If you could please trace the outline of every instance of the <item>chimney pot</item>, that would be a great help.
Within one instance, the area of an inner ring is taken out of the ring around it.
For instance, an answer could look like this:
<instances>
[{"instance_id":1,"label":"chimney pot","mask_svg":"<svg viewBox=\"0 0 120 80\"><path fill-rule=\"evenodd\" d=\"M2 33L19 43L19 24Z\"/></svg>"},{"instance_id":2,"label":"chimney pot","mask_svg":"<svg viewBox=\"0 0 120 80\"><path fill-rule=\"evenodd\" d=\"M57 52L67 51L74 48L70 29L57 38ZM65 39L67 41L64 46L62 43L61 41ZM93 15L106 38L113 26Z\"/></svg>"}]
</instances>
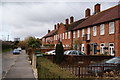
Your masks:
<instances>
[{"instance_id":1,"label":"chimney pot","mask_svg":"<svg viewBox=\"0 0 120 80\"><path fill-rule=\"evenodd\" d=\"M90 15L90 9L88 7L85 11L85 17L89 17Z\"/></svg>"},{"instance_id":2,"label":"chimney pot","mask_svg":"<svg viewBox=\"0 0 120 80\"><path fill-rule=\"evenodd\" d=\"M74 21L74 17L72 15L70 18L70 23L73 23Z\"/></svg>"},{"instance_id":3,"label":"chimney pot","mask_svg":"<svg viewBox=\"0 0 120 80\"><path fill-rule=\"evenodd\" d=\"M69 24L69 19L66 19L66 24Z\"/></svg>"},{"instance_id":4,"label":"chimney pot","mask_svg":"<svg viewBox=\"0 0 120 80\"><path fill-rule=\"evenodd\" d=\"M55 31L57 28L55 23L54 28Z\"/></svg>"},{"instance_id":5,"label":"chimney pot","mask_svg":"<svg viewBox=\"0 0 120 80\"><path fill-rule=\"evenodd\" d=\"M59 28L59 23L57 23L57 27Z\"/></svg>"},{"instance_id":6,"label":"chimney pot","mask_svg":"<svg viewBox=\"0 0 120 80\"><path fill-rule=\"evenodd\" d=\"M50 33L50 30L48 30L48 33Z\"/></svg>"},{"instance_id":7,"label":"chimney pot","mask_svg":"<svg viewBox=\"0 0 120 80\"><path fill-rule=\"evenodd\" d=\"M100 12L100 4L96 4L94 9L95 11L94 10L95 14L99 12Z\"/></svg>"}]
</instances>

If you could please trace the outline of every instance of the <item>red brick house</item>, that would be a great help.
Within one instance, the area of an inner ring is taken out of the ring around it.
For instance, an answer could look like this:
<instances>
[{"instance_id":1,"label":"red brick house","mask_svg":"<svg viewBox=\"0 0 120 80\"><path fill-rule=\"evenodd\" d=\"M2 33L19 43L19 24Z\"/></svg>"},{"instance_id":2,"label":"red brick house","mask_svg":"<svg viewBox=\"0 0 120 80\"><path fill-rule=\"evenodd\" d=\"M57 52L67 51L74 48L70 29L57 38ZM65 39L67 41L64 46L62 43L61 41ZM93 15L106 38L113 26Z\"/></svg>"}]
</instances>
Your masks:
<instances>
[{"instance_id":1,"label":"red brick house","mask_svg":"<svg viewBox=\"0 0 120 80\"><path fill-rule=\"evenodd\" d=\"M120 56L120 4L106 10L102 11L100 11L100 4L96 4L94 10L94 14L92 15L90 15L90 11L91 11L88 7L85 11L85 18L79 20L74 22L74 17L70 17L70 22L69 24L69 19L66 19L66 24L64 24L62 23L57 25L58 27L56 34L52 34L55 33L53 32L46 34L51 36L45 36L43 39L45 38L45 41L50 39L54 41L49 44L53 43L56 44L57 44L57 41L60 40L61 40L65 48L66 47L77 47L77 49L78 49L89 55L102 54L106 54L116 56ZM53 35L50 35L51 34Z\"/></svg>"},{"instance_id":2,"label":"red brick house","mask_svg":"<svg viewBox=\"0 0 120 80\"><path fill-rule=\"evenodd\" d=\"M54 35L57 34L57 30L58 32L57 27L58 26L54 25L54 30L50 31L51 30L48 30L48 34L47 34L43 37L42 38L42 46L46 44L54 44Z\"/></svg>"},{"instance_id":3,"label":"red brick house","mask_svg":"<svg viewBox=\"0 0 120 80\"><path fill-rule=\"evenodd\" d=\"M87 54L106 54L104 53L111 55L120 56L120 44L119 46L120 42L120 5L115 6L109 9L105 10L101 12L100 11L100 4L96 4L95 7L95 14L91 16L84 21L76 27L73 29L78 36L79 34L77 34L77 30L78 31L80 32L80 39L82 39L81 42L82 43L81 46L81 51L85 52ZM88 12L89 13L90 9Z\"/></svg>"},{"instance_id":4,"label":"red brick house","mask_svg":"<svg viewBox=\"0 0 120 80\"><path fill-rule=\"evenodd\" d=\"M71 48L73 45L73 33L72 29L74 28L79 24L85 20L86 19L82 19L74 22L74 18L72 15L70 18L70 22L69 24L69 19L66 19L65 22L67 23L63 24L63 23L58 24L58 31L56 35L54 35L54 44L57 44L58 40L62 41L63 46L66 48Z\"/></svg>"}]
</instances>

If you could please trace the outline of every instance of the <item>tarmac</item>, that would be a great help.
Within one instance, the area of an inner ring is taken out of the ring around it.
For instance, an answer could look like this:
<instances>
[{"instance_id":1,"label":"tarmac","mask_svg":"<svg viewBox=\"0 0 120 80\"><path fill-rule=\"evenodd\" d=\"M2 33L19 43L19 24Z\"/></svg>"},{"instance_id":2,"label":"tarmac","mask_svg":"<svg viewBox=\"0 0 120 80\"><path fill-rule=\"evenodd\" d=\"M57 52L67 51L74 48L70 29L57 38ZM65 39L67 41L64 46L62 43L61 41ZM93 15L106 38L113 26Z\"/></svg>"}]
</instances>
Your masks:
<instances>
[{"instance_id":1,"label":"tarmac","mask_svg":"<svg viewBox=\"0 0 120 80\"><path fill-rule=\"evenodd\" d=\"M12 65L12 66L8 72L7 73L5 77L6 78L1 79L4 80L36 80L35 76L34 75L33 69L32 68L32 64L31 66L28 60L28 56L25 52L24 50L23 50L16 60L14 65Z\"/></svg>"}]
</instances>

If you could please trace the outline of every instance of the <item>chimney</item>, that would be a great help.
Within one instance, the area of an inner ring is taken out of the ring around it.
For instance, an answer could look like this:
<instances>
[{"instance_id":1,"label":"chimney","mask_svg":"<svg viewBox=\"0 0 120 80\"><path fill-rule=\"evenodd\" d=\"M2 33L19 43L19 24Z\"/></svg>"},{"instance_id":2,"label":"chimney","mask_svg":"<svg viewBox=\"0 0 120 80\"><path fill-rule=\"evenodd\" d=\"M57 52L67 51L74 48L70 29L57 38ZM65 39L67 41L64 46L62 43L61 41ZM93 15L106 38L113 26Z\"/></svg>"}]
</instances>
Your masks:
<instances>
[{"instance_id":1,"label":"chimney","mask_svg":"<svg viewBox=\"0 0 120 80\"><path fill-rule=\"evenodd\" d=\"M88 7L85 11L85 17L89 17L90 15L90 9Z\"/></svg>"},{"instance_id":2,"label":"chimney","mask_svg":"<svg viewBox=\"0 0 120 80\"><path fill-rule=\"evenodd\" d=\"M94 10L95 14L99 12L100 12L100 4L96 4L94 7Z\"/></svg>"},{"instance_id":3,"label":"chimney","mask_svg":"<svg viewBox=\"0 0 120 80\"><path fill-rule=\"evenodd\" d=\"M55 23L54 28L55 31L57 28Z\"/></svg>"},{"instance_id":4,"label":"chimney","mask_svg":"<svg viewBox=\"0 0 120 80\"><path fill-rule=\"evenodd\" d=\"M48 30L48 33L50 33L50 30Z\"/></svg>"},{"instance_id":5,"label":"chimney","mask_svg":"<svg viewBox=\"0 0 120 80\"><path fill-rule=\"evenodd\" d=\"M66 24L69 24L69 19L66 19Z\"/></svg>"},{"instance_id":6,"label":"chimney","mask_svg":"<svg viewBox=\"0 0 120 80\"><path fill-rule=\"evenodd\" d=\"M72 15L70 18L70 23L73 23L74 21L74 17Z\"/></svg>"},{"instance_id":7,"label":"chimney","mask_svg":"<svg viewBox=\"0 0 120 80\"><path fill-rule=\"evenodd\" d=\"M57 27L58 29L60 25L58 24L60 23L57 23Z\"/></svg>"}]
</instances>

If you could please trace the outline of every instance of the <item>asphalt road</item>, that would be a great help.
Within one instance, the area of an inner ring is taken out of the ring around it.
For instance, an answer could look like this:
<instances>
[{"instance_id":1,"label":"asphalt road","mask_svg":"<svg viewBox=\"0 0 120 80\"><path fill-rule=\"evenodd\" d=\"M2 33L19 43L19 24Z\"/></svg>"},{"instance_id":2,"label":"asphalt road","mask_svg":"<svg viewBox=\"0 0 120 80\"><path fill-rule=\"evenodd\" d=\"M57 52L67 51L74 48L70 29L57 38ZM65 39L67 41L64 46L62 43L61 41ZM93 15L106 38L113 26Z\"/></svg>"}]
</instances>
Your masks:
<instances>
[{"instance_id":1,"label":"asphalt road","mask_svg":"<svg viewBox=\"0 0 120 80\"><path fill-rule=\"evenodd\" d=\"M16 80L21 79L19 78L24 78L22 79L26 78L33 79L31 80L35 79L34 76L32 68L29 62L28 61L28 57L24 50L20 53L22 54L17 55L13 55L11 52L5 53L4 52L3 59L3 77L4 79L3 80L11 79L14 78L15 79L16 77Z\"/></svg>"},{"instance_id":2,"label":"asphalt road","mask_svg":"<svg viewBox=\"0 0 120 80\"><path fill-rule=\"evenodd\" d=\"M15 61L18 59L16 58L20 55L14 55L13 56L12 51L7 52L3 53L2 54L2 77L4 78L5 77L7 73L15 63Z\"/></svg>"}]
</instances>

